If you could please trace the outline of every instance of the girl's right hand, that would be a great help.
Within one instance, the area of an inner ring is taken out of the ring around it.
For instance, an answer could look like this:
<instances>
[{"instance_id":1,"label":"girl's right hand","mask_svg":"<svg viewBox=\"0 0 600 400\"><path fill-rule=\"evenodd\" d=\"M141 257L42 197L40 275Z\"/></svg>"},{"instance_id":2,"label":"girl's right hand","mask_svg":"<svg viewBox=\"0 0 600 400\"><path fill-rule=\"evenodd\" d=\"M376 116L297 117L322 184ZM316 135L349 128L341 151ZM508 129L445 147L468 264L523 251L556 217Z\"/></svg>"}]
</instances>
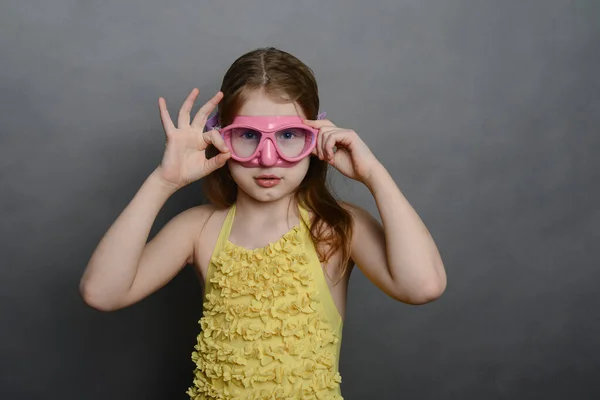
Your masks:
<instances>
[{"instance_id":1,"label":"girl's right hand","mask_svg":"<svg viewBox=\"0 0 600 400\"><path fill-rule=\"evenodd\" d=\"M166 137L166 149L160 165L157 169L162 180L166 183L172 185L178 189L204 177L225 164L230 157L231 153L217 130L202 132L208 117L223 97L223 93L219 91L215 96L202 106L190 124L190 112L199 91L196 87L184 102L179 112L177 128L173 123L168 112L165 99L160 96L159 101L160 114ZM209 160L206 155L206 149L212 144L220 153Z\"/></svg>"}]
</instances>

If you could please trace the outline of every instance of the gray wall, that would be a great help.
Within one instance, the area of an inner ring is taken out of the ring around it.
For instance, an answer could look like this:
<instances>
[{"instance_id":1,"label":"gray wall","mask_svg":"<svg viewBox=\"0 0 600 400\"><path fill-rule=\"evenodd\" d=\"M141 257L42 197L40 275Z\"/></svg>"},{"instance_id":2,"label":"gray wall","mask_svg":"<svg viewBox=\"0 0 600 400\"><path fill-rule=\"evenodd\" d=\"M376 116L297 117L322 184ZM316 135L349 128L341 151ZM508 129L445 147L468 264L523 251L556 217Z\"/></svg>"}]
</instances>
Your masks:
<instances>
[{"instance_id":1,"label":"gray wall","mask_svg":"<svg viewBox=\"0 0 600 400\"><path fill-rule=\"evenodd\" d=\"M187 269L163 290L129 309L107 315L85 307L78 295L78 282L94 246L160 160L164 142L157 106L158 96L165 96L173 113L194 86L200 87L203 101L218 89L224 71L236 57L258 46L276 46L295 54L314 69L319 80L323 107L335 123L357 130L389 170L431 230L441 250L449 276L449 288L439 301L422 307L407 306L388 299L356 270L352 279L341 361L344 396L349 399L591 399L600 397L599 268L599 205L600 93L600 1L539 0L266 1L245 2L143 1L7 0L0 5L0 212L0 280L1 284L0 399L183 399L194 369L190 357L201 314L201 293L192 271ZM179 211L204 201L197 183L177 193L162 210L152 234ZM338 193L376 213L374 202L364 187L335 177Z\"/></svg>"}]
</instances>

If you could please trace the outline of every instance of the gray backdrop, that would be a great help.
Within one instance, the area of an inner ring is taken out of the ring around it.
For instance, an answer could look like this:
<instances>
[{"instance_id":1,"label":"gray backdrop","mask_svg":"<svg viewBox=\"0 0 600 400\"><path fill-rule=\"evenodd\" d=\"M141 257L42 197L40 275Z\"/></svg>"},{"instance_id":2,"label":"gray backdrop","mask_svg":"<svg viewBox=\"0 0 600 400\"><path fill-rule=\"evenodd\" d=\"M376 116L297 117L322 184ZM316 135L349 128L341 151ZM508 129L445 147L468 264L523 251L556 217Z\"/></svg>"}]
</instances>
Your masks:
<instances>
[{"instance_id":1,"label":"gray backdrop","mask_svg":"<svg viewBox=\"0 0 600 400\"><path fill-rule=\"evenodd\" d=\"M348 399L597 399L600 395L599 249L599 203L600 95L600 1L521 0L255 1L251 2L149 1L4 0L0 7L0 205L1 320L0 399L183 399L192 378L191 354L201 314L201 290L189 267L164 289L131 308L113 313L101 313L86 307L78 295L78 282L95 245L161 158L164 142L157 106L158 96L165 96L173 114L193 87L200 87L203 102L218 89L223 73L235 58L256 47L275 46L295 54L315 70L320 86L323 109L336 124L355 129L383 162L430 229L442 253L449 276L447 291L438 302L416 307L393 302L355 270L351 283L341 362L344 395ZM152 234L179 211L204 201L197 183L173 195L159 216ZM365 188L336 176L334 181L340 195L376 213L374 202Z\"/></svg>"}]
</instances>

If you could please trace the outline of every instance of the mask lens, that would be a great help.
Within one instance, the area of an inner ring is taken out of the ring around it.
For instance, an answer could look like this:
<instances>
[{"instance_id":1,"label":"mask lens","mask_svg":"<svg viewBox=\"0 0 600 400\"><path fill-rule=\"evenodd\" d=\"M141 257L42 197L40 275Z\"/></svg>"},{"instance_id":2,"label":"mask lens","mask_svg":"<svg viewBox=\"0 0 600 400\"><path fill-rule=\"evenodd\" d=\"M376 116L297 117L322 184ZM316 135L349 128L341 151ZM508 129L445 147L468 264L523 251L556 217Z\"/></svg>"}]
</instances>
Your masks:
<instances>
[{"instance_id":1,"label":"mask lens","mask_svg":"<svg viewBox=\"0 0 600 400\"><path fill-rule=\"evenodd\" d=\"M310 145L312 141L312 132L302 128L290 128L277 132L275 135L279 151L284 155L291 158L297 157L304 153Z\"/></svg>"},{"instance_id":2,"label":"mask lens","mask_svg":"<svg viewBox=\"0 0 600 400\"><path fill-rule=\"evenodd\" d=\"M261 137L261 133L255 130L247 128L235 128L231 130L231 146L234 153L239 157L245 158L251 156L256 150L260 142Z\"/></svg>"}]
</instances>

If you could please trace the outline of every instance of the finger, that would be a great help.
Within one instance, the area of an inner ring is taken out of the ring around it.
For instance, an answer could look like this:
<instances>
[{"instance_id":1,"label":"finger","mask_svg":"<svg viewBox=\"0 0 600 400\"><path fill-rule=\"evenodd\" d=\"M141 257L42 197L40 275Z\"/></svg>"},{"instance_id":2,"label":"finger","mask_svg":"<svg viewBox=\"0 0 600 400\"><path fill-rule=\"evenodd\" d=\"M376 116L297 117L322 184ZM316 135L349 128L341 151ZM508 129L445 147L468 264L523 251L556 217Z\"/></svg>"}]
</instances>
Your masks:
<instances>
[{"instance_id":1,"label":"finger","mask_svg":"<svg viewBox=\"0 0 600 400\"><path fill-rule=\"evenodd\" d=\"M220 151L224 153L229 151L229 149L219 131L215 130L211 130L209 136L210 134L211 143Z\"/></svg>"},{"instance_id":2,"label":"finger","mask_svg":"<svg viewBox=\"0 0 600 400\"><path fill-rule=\"evenodd\" d=\"M207 175L220 168L224 166L229 158L231 157L231 153L221 153L208 160L206 165L207 167Z\"/></svg>"},{"instance_id":3,"label":"finger","mask_svg":"<svg viewBox=\"0 0 600 400\"><path fill-rule=\"evenodd\" d=\"M325 141L330 134L338 129L339 128L333 127L324 127L319 130L319 134L317 136L318 141L317 148L318 154L320 159L324 159L324 147L323 145Z\"/></svg>"},{"instance_id":4,"label":"finger","mask_svg":"<svg viewBox=\"0 0 600 400\"><path fill-rule=\"evenodd\" d=\"M328 139L324 146L326 152L330 155L331 159L335 158L335 153L342 147L350 151L355 135L355 131L342 129L332 133Z\"/></svg>"},{"instance_id":5,"label":"finger","mask_svg":"<svg viewBox=\"0 0 600 400\"><path fill-rule=\"evenodd\" d=\"M322 143L326 132L320 131L319 132L317 136L317 143L316 147L317 155L319 158L320 159L322 159Z\"/></svg>"},{"instance_id":6,"label":"finger","mask_svg":"<svg viewBox=\"0 0 600 400\"><path fill-rule=\"evenodd\" d=\"M223 97L223 92L219 91L206 103L202 106L196 114L192 122L191 126L197 128L203 128L209 115L210 115L217 106Z\"/></svg>"},{"instance_id":7,"label":"finger","mask_svg":"<svg viewBox=\"0 0 600 400\"><path fill-rule=\"evenodd\" d=\"M189 127L190 121L190 113L195 100L199 92L198 88L194 88L188 96L180 109L178 119L178 126L180 129L185 127Z\"/></svg>"},{"instance_id":8,"label":"finger","mask_svg":"<svg viewBox=\"0 0 600 400\"><path fill-rule=\"evenodd\" d=\"M334 132L336 133L332 133L327 137L323 146L323 150L327 160L333 160L334 156L334 150L333 150L340 138L341 138L342 132Z\"/></svg>"},{"instance_id":9,"label":"finger","mask_svg":"<svg viewBox=\"0 0 600 400\"><path fill-rule=\"evenodd\" d=\"M328 127L337 127L334 123L329 120L324 119L322 120L303 120L304 123L312 127L319 129L319 128Z\"/></svg>"},{"instance_id":10,"label":"finger","mask_svg":"<svg viewBox=\"0 0 600 400\"><path fill-rule=\"evenodd\" d=\"M199 134L199 148L204 149L210 145L214 145L220 152L224 153L229 152L229 150L220 134L217 130L212 130Z\"/></svg>"},{"instance_id":11,"label":"finger","mask_svg":"<svg viewBox=\"0 0 600 400\"><path fill-rule=\"evenodd\" d=\"M166 100L162 97L159 97L159 108L162 124L165 131L165 133L167 133L171 132L176 129L169 114L166 104Z\"/></svg>"}]
</instances>

